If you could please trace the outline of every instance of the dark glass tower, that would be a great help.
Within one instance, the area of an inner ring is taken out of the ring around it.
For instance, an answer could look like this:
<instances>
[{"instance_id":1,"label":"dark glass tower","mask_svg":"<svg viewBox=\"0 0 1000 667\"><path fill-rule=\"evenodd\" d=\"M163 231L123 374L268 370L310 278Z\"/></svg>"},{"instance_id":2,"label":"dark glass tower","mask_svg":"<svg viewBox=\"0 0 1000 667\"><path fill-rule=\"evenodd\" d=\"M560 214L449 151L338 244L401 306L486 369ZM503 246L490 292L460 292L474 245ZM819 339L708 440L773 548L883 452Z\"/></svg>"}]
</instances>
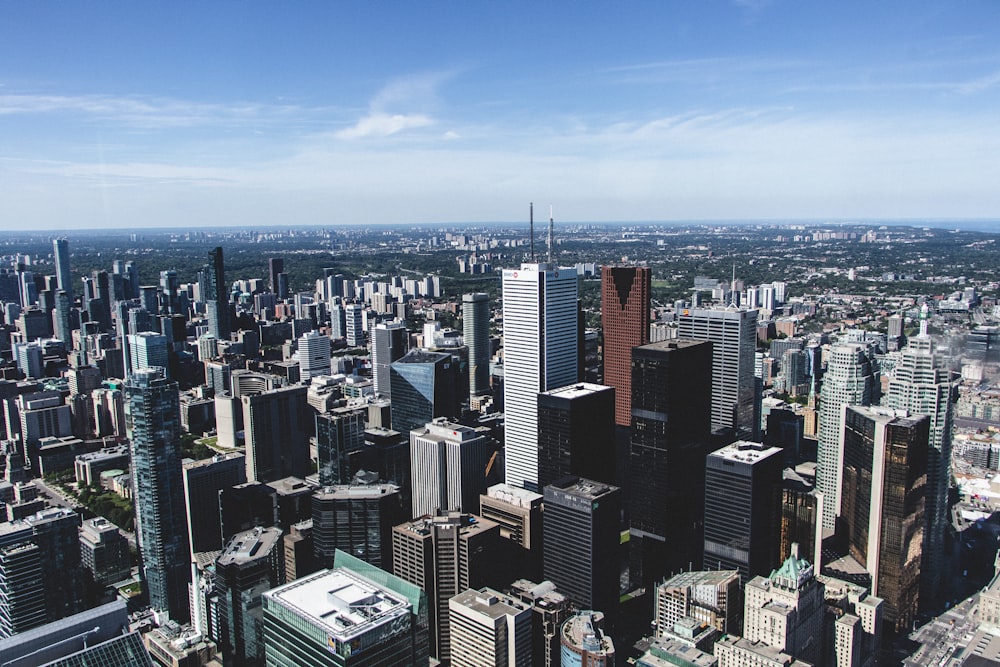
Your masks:
<instances>
[{"instance_id":1,"label":"dark glass tower","mask_svg":"<svg viewBox=\"0 0 1000 667\"><path fill-rule=\"evenodd\" d=\"M189 581L189 552L178 438L180 427L178 384L165 378L161 367L133 370L125 385L125 409L127 433L131 444L132 474L140 555L143 563L142 575L153 609L179 622L185 622L189 616L187 585Z\"/></svg>"},{"instance_id":2,"label":"dark glass tower","mask_svg":"<svg viewBox=\"0 0 1000 667\"><path fill-rule=\"evenodd\" d=\"M229 297L224 275L224 259L222 247L217 247L209 252L209 264L206 271L206 313L209 325L209 332L219 340L228 341L231 336L231 328L229 306Z\"/></svg>"},{"instance_id":3,"label":"dark glass tower","mask_svg":"<svg viewBox=\"0 0 1000 667\"><path fill-rule=\"evenodd\" d=\"M70 252L67 238L53 239L54 260L57 280L59 289L65 291L69 297L71 304L73 296L73 287L70 266Z\"/></svg>"},{"instance_id":4,"label":"dark glass tower","mask_svg":"<svg viewBox=\"0 0 1000 667\"><path fill-rule=\"evenodd\" d=\"M279 275L284 273L284 263L282 258L268 258L268 264L269 286L271 292L275 294L280 298L287 296L280 293L279 284Z\"/></svg>"},{"instance_id":5,"label":"dark glass tower","mask_svg":"<svg viewBox=\"0 0 1000 667\"><path fill-rule=\"evenodd\" d=\"M392 399L392 428L408 437L409 431L423 425L439 416L454 418L458 416L458 398L456 394L458 365L454 363L450 354L417 350L412 350L390 366L390 382Z\"/></svg>"},{"instance_id":6,"label":"dark glass tower","mask_svg":"<svg viewBox=\"0 0 1000 667\"><path fill-rule=\"evenodd\" d=\"M628 464L630 492L631 572L633 579L652 585L666 574L688 569L690 563L701 563L701 533L703 514L705 457L710 450L712 344L704 341L673 340L654 343L634 348L632 352L632 429Z\"/></svg>"},{"instance_id":7,"label":"dark glass tower","mask_svg":"<svg viewBox=\"0 0 1000 667\"><path fill-rule=\"evenodd\" d=\"M489 366L491 349L490 344L489 321L490 310L489 297L486 293L463 294L462 306L463 328L463 338L469 349L469 396L481 396L489 393Z\"/></svg>"},{"instance_id":8,"label":"dark glass tower","mask_svg":"<svg viewBox=\"0 0 1000 667\"><path fill-rule=\"evenodd\" d=\"M569 475L575 475L610 484L614 482L615 466L615 389L600 385L581 383L538 394L538 483L543 487Z\"/></svg>"},{"instance_id":9,"label":"dark glass tower","mask_svg":"<svg viewBox=\"0 0 1000 667\"><path fill-rule=\"evenodd\" d=\"M631 423L632 380L631 367L631 349L649 342L651 270L643 267L618 267L604 266L601 271L602 287L602 326L604 338L603 348L604 384L615 388L615 420L618 425L628 427Z\"/></svg>"}]
</instances>

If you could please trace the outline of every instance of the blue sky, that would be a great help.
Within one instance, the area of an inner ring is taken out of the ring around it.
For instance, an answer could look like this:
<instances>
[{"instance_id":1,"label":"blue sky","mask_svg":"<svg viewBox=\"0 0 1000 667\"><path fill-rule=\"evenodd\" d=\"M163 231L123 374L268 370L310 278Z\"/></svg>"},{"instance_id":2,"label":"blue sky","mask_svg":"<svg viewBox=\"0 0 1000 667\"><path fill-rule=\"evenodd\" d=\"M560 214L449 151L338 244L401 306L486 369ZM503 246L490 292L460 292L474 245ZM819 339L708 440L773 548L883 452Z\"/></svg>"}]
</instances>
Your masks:
<instances>
[{"instance_id":1,"label":"blue sky","mask_svg":"<svg viewBox=\"0 0 1000 667\"><path fill-rule=\"evenodd\" d=\"M791 0L605 2L6 2L0 3L0 229L247 225L313 225L524 220L528 202L555 206L556 221L633 221L739 219L913 219L1000 218L1000 5L996 1L823 3Z\"/></svg>"}]
</instances>

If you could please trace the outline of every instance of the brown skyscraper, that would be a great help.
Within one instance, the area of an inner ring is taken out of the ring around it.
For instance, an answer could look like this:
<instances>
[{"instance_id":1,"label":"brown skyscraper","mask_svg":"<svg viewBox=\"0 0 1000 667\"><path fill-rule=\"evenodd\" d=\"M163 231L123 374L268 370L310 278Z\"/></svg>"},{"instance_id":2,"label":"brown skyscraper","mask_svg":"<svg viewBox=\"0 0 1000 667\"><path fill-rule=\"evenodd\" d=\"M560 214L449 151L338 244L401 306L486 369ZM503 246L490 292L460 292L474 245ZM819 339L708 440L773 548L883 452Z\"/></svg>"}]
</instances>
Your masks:
<instances>
[{"instance_id":1,"label":"brown skyscraper","mask_svg":"<svg viewBox=\"0 0 1000 667\"><path fill-rule=\"evenodd\" d=\"M631 349L649 343L651 276L651 269L640 267L619 267L603 266L602 271L602 310L604 377L604 384L616 388L615 422L621 426L631 426Z\"/></svg>"}]
</instances>

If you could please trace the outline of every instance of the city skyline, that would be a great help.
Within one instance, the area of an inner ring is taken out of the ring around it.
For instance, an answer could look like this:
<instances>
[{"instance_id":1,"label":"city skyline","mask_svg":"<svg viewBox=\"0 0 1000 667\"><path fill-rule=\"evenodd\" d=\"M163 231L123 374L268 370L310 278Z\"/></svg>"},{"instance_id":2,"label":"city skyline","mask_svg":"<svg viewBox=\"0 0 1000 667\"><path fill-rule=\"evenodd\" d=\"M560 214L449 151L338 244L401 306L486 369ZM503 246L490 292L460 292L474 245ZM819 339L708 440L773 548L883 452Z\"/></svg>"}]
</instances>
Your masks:
<instances>
[{"instance_id":1,"label":"city skyline","mask_svg":"<svg viewBox=\"0 0 1000 667\"><path fill-rule=\"evenodd\" d=\"M217 3L197 10L8 4L0 12L0 125L6 134L0 162L5 229L485 222L523 219L525 201L554 202L557 222L800 219L996 219L1000 198L990 178L999 165L1000 50L994 44L998 17L988 2L964 3L961 12L944 3L815 6L744 0L690 5L642 2L627 7L494 6L304 5L280 12L265 3Z\"/></svg>"}]
</instances>

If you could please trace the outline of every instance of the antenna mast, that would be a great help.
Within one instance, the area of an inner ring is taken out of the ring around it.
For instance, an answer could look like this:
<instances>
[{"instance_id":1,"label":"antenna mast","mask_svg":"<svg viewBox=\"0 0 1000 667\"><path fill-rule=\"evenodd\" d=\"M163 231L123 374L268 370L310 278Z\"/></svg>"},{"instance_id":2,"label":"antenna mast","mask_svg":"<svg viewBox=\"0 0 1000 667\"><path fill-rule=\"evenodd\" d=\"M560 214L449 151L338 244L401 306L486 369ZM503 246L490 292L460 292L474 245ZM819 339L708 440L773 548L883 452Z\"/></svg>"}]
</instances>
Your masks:
<instances>
[{"instance_id":1,"label":"antenna mast","mask_svg":"<svg viewBox=\"0 0 1000 667\"><path fill-rule=\"evenodd\" d=\"M535 263L534 237L533 214L533 201L529 205L529 216L530 238L530 252L531 262Z\"/></svg>"},{"instance_id":2,"label":"antenna mast","mask_svg":"<svg viewBox=\"0 0 1000 667\"><path fill-rule=\"evenodd\" d=\"M550 213L548 230L547 247L547 260L550 264L552 261L553 233L553 211L551 203L550 205Z\"/></svg>"}]
</instances>

